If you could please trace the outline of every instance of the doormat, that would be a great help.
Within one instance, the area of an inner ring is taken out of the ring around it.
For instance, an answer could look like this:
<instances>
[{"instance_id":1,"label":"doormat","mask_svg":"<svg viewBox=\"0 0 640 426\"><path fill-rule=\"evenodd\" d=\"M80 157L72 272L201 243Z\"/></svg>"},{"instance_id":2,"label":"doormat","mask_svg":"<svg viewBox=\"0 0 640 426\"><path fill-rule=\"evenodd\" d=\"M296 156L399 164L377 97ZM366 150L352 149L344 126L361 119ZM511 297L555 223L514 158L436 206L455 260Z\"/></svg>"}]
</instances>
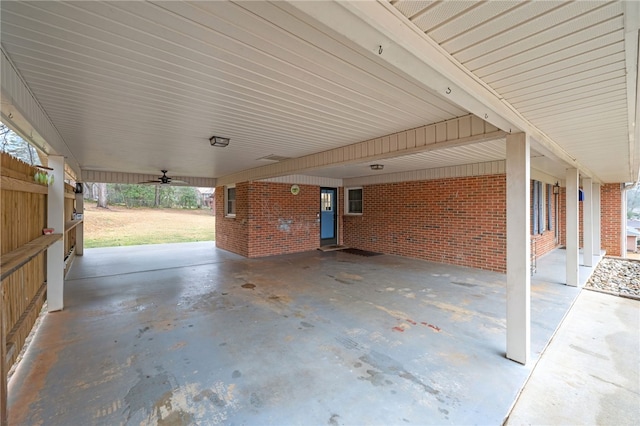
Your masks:
<instances>
[{"instance_id":1,"label":"doormat","mask_svg":"<svg viewBox=\"0 0 640 426\"><path fill-rule=\"evenodd\" d=\"M382 255L382 253L373 252L369 251L352 248L348 248L341 251L359 256L370 257L375 256Z\"/></svg>"},{"instance_id":2,"label":"doormat","mask_svg":"<svg viewBox=\"0 0 640 426\"><path fill-rule=\"evenodd\" d=\"M318 250L325 252L331 251L344 250L348 248L347 246L341 245L326 245L328 246L323 246L318 248Z\"/></svg>"}]
</instances>

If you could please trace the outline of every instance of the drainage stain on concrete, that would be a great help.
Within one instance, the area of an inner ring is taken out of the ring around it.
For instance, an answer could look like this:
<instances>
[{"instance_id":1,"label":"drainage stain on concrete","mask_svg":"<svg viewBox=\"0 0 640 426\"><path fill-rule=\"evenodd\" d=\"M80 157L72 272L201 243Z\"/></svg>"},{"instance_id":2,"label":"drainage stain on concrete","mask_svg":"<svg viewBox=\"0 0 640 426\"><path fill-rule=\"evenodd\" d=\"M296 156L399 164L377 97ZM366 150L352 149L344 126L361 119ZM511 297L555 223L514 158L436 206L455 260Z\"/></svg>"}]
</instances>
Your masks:
<instances>
[{"instance_id":1,"label":"drainage stain on concrete","mask_svg":"<svg viewBox=\"0 0 640 426\"><path fill-rule=\"evenodd\" d=\"M361 361L370 365L384 374L398 376L415 384L429 393L433 395L437 395L441 392L424 383L414 375L405 370L403 366L398 362L390 357L374 350L371 350L370 352L364 355L359 358Z\"/></svg>"},{"instance_id":2,"label":"drainage stain on concrete","mask_svg":"<svg viewBox=\"0 0 640 426\"><path fill-rule=\"evenodd\" d=\"M262 408L264 404L262 400L258 394L254 392L250 394L250 404L255 408Z\"/></svg>"},{"instance_id":3,"label":"drainage stain on concrete","mask_svg":"<svg viewBox=\"0 0 640 426\"><path fill-rule=\"evenodd\" d=\"M141 338L142 335L146 332L150 330L150 327L147 326L142 329L137 330L139 331L137 335L136 336L137 338Z\"/></svg>"},{"instance_id":4,"label":"drainage stain on concrete","mask_svg":"<svg viewBox=\"0 0 640 426\"><path fill-rule=\"evenodd\" d=\"M450 283L453 284L466 287L476 287L477 285L478 284L474 284L466 282L451 281Z\"/></svg>"},{"instance_id":5,"label":"drainage stain on concrete","mask_svg":"<svg viewBox=\"0 0 640 426\"><path fill-rule=\"evenodd\" d=\"M608 361L610 358L606 356L597 353L572 344L568 346L577 351L593 357Z\"/></svg>"},{"instance_id":6,"label":"drainage stain on concrete","mask_svg":"<svg viewBox=\"0 0 640 426\"><path fill-rule=\"evenodd\" d=\"M234 396L235 384L226 385L221 382L216 382L212 387L203 389L199 383L189 383L175 388L170 385L177 380L171 379L163 372L154 376L141 376L138 382L130 390L125 399L127 406L125 410L127 424L187 425L198 424L221 424L227 422L230 415L238 409L238 404ZM159 389L165 390L159 396Z\"/></svg>"},{"instance_id":7,"label":"drainage stain on concrete","mask_svg":"<svg viewBox=\"0 0 640 426\"><path fill-rule=\"evenodd\" d=\"M138 380L134 386L130 388L124 399L126 405L125 412L127 415L127 421L133 418L140 418L139 413L145 418L153 412L153 406L154 402L162 399L172 388L169 377L164 371L152 376L143 374L141 370L138 370Z\"/></svg>"},{"instance_id":8,"label":"drainage stain on concrete","mask_svg":"<svg viewBox=\"0 0 640 426\"><path fill-rule=\"evenodd\" d=\"M328 422L329 425L332 426L339 426L338 419L341 417L337 414L332 414Z\"/></svg>"}]
</instances>

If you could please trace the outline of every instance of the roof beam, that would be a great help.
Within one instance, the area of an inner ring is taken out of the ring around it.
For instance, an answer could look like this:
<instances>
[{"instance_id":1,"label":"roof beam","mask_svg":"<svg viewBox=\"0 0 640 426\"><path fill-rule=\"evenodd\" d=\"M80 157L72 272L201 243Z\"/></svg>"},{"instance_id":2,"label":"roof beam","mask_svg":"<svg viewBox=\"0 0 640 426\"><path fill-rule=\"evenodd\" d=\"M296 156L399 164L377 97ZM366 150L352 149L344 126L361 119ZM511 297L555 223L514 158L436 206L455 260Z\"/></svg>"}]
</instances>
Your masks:
<instances>
[{"instance_id":1,"label":"roof beam","mask_svg":"<svg viewBox=\"0 0 640 426\"><path fill-rule=\"evenodd\" d=\"M217 179L217 185L223 185L247 181L260 180L274 177L305 173L312 170L335 166L377 161L379 160L471 144L505 137L507 133L497 128L493 125L473 115L466 116L392 134L386 136L357 143L333 149L251 169L221 177Z\"/></svg>"},{"instance_id":2,"label":"roof beam","mask_svg":"<svg viewBox=\"0 0 640 426\"><path fill-rule=\"evenodd\" d=\"M338 34L348 43L370 52L372 57L400 71L429 90L456 104L508 133L525 132L531 136L534 147L575 168L598 181L601 181L593 172L570 155L561 146L523 117L516 109L476 76L469 71L386 1L371 2L281 2L277 4L299 17L307 20L316 25L321 24L330 30Z\"/></svg>"}]
</instances>

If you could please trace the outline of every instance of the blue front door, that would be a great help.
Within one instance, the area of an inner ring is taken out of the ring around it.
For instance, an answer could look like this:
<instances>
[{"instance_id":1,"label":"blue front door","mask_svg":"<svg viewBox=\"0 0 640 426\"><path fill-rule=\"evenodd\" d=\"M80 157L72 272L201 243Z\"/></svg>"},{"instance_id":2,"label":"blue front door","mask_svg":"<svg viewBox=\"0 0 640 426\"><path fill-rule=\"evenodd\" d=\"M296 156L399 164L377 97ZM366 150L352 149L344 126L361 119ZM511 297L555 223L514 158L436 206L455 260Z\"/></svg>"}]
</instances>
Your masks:
<instances>
[{"instance_id":1,"label":"blue front door","mask_svg":"<svg viewBox=\"0 0 640 426\"><path fill-rule=\"evenodd\" d=\"M321 188L320 211L320 232L321 246L337 244L337 189L331 188Z\"/></svg>"}]
</instances>

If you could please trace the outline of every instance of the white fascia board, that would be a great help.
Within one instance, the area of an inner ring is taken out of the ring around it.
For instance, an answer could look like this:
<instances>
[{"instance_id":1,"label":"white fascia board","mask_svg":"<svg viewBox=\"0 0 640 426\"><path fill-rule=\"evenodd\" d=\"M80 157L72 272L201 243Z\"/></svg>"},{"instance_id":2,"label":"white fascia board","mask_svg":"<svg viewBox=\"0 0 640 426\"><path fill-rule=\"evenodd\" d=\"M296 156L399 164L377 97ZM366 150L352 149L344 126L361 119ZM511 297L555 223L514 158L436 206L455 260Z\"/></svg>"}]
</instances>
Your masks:
<instances>
[{"instance_id":1,"label":"white fascia board","mask_svg":"<svg viewBox=\"0 0 640 426\"><path fill-rule=\"evenodd\" d=\"M624 1L624 24L625 32L624 36L625 44L625 57L627 84L627 100L629 135L630 172L637 182L640 178L640 108L638 108L638 102L640 98L638 81L639 69L639 60L640 16L640 2L632 1Z\"/></svg>"},{"instance_id":2,"label":"white fascia board","mask_svg":"<svg viewBox=\"0 0 640 426\"><path fill-rule=\"evenodd\" d=\"M599 181L600 180L594 173L568 154L562 147L528 121L496 92L465 68L435 42L411 23L394 7L385 0L376 1L288 2L288 5L329 28L366 50L428 89L508 133L525 132L530 135L534 146L543 149L557 159L562 161Z\"/></svg>"}]
</instances>

